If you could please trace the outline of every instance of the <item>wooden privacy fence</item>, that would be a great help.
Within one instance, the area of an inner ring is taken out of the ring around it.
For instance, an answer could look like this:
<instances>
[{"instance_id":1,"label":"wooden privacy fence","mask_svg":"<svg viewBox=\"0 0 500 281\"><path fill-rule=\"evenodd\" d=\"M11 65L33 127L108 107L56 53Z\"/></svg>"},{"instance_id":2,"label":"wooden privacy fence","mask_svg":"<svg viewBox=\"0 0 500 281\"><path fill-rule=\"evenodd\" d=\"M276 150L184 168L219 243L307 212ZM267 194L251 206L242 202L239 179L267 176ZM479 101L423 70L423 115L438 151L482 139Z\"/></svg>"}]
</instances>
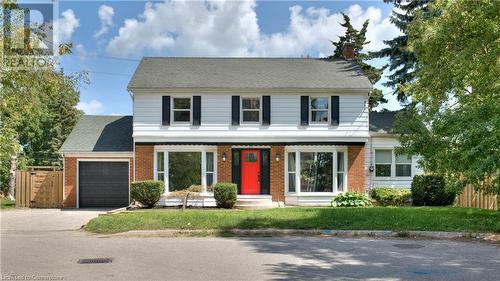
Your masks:
<instances>
[{"instance_id":1,"label":"wooden privacy fence","mask_svg":"<svg viewBox=\"0 0 500 281\"><path fill-rule=\"evenodd\" d=\"M31 169L31 171L16 171L16 188L15 193L16 203L16 207L45 208L58 208L62 207L63 195L63 172L54 170L48 171Z\"/></svg>"},{"instance_id":2,"label":"wooden privacy fence","mask_svg":"<svg viewBox=\"0 0 500 281\"><path fill-rule=\"evenodd\" d=\"M497 195L490 195L485 194L481 191L477 191L471 186L466 186L461 194L457 198L457 204L461 207L468 207L488 209L498 210L498 199L499 199Z\"/></svg>"}]
</instances>

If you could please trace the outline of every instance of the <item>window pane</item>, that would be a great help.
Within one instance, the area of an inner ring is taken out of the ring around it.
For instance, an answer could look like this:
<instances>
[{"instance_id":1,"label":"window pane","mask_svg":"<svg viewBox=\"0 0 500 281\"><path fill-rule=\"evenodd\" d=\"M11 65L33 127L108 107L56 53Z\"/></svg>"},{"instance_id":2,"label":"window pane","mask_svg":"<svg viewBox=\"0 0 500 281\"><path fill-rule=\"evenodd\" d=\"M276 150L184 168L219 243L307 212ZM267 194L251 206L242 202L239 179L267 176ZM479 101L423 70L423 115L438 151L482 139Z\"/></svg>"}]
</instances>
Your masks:
<instances>
[{"instance_id":1,"label":"window pane","mask_svg":"<svg viewBox=\"0 0 500 281\"><path fill-rule=\"evenodd\" d=\"M379 177L390 177L391 175L391 165L389 164L376 164L376 176Z\"/></svg>"},{"instance_id":2,"label":"window pane","mask_svg":"<svg viewBox=\"0 0 500 281\"><path fill-rule=\"evenodd\" d=\"M294 173L289 173L288 176L288 191L291 192L295 192L296 190L296 174Z\"/></svg>"},{"instance_id":3,"label":"window pane","mask_svg":"<svg viewBox=\"0 0 500 281\"><path fill-rule=\"evenodd\" d=\"M344 191L344 174L342 173L338 173L337 176L337 191L342 192Z\"/></svg>"},{"instance_id":4,"label":"window pane","mask_svg":"<svg viewBox=\"0 0 500 281\"><path fill-rule=\"evenodd\" d=\"M242 108L245 109L259 109L260 107L260 99L258 98L243 98L242 101Z\"/></svg>"},{"instance_id":5,"label":"window pane","mask_svg":"<svg viewBox=\"0 0 500 281\"><path fill-rule=\"evenodd\" d=\"M399 177L411 177L411 164L397 164L396 167L396 176Z\"/></svg>"},{"instance_id":6,"label":"window pane","mask_svg":"<svg viewBox=\"0 0 500 281\"><path fill-rule=\"evenodd\" d=\"M157 171L165 171L164 168L164 152L157 152Z\"/></svg>"},{"instance_id":7,"label":"window pane","mask_svg":"<svg viewBox=\"0 0 500 281\"><path fill-rule=\"evenodd\" d=\"M311 120L313 122L328 122L328 111L312 111Z\"/></svg>"},{"instance_id":8,"label":"window pane","mask_svg":"<svg viewBox=\"0 0 500 281\"><path fill-rule=\"evenodd\" d=\"M329 153L321 152L317 153L313 152L306 152L300 153L301 165L301 192L332 192L332 175L333 153Z\"/></svg>"},{"instance_id":9,"label":"window pane","mask_svg":"<svg viewBox=\"0 0 500 281\"><path fill-rule=\"evenodd\" d=\"M247 162L257 162L257 154L255 153L245 153L245 157L244 161Z\"/></svg>"},{"instance_id":10,"label":"window pane","mask_svg":"<svg viewBox=\"0 0 500 281\"><path fill-rule=\"evenodd\" d=\"M387 164L388 163L392 163L392 150L376 150L375 153L375 163L383 163Z\"/></svg>"},{"instance_id":11,"label":"window pane","mask_svg":"<svg viewBox=\"0 0 500 281\"><path fill-rule=\"evenodd\" d=\"M163 172L159 172L158 171L156 180L163 181L164 181L164 174Z\"/></svg>"},{"instance_id":12,"label":"window pane","mask_svg":"<svg viewBox=\"0 0 500 281\"><path fill-rule=\"evenodd\" d=\"M246 122L259 122L259 111L243 111L243 121Z\"/></svg>"},{"instance_id":13,"label":"window pane","mask_svg":"<svg viewBox=\"0 0 500 281\"><path fill-rule=\"evenodd\" d=\"M190 98L174 98L174 109L190 109L190 102L191 104Z\"/></svg>"},{"instance_id":14,"label":"window pane","mask_svg":"<svg viewBox=\"0 0 500 281\"><path fill-rule=\"evenodd\" d=\"M192 185L201 185L201 152L169 152L169 191L181 190L189 187Z\"/></svg>"},{"instance_id":15,"label":"window pane","mask_svg":"<svg viewBox=\"0 0 500 281\"><path fill-rule=\"evenodd\" d=\"M312 98L311 101L311 109L328 109L328 98Z\"/></svg>"},{"instance_id":16,"label":"window pane","mask_svg":"<svg viewBox=\"0 0 500 281\"><path fill-rule=\"evenodd\" d=\"M295 152L291 152L293 153L288 153L288 171L290 172L294 172L296 168L296 158L295 160L296 155Z\"/></svg>"},{"instance_id":17,"label":"window pane","mask_svg":"<svg viewBox=\"0 0 500 281\"><path fill-rule=\"evenodd\" d=\"M206 181L207 187L209 187L213 185L213 177L214 177L213 173L207 173L206 176Z\"/></svg>"},{"instance_id":18,"label":"window pane","mask_svg":"<svg viewBox=\"0 0 500 281\"><path fill-rule=\"evenodd\" d=\"M207 152L206 155L206 171L209 172L213 172L214 170L214 153L212 152Z\"/></svg>"},{"instance_id":19,"label":"window pane","mask_svg":"<svg viewBox=\"0 0 500 281\"><path fill-rule=\"evenodd\" d=\"M338 152L337 155L337 171L344 171L344 152Z\"/></svg>"},{"instance_id":20,"label":"window pane","mask_svg":"<svg viewBox=\"0 0 500 281\"><path fill-rule=\"evenodd\" d=\"M174 121L177 122L189 122L190 120L190 111L174 111Z\"/></svg>"},{"instance_id":21,"label":"window pane","mask_svg":"<svg viewBox=\"0 0 500 281\"><path fill-rule=\"evenodd\" d=\"M401 155L396 155L395 159L396 163L404 163L411 164L411 157L406 154L399 154Z\"/></svg>"}]
</instances>

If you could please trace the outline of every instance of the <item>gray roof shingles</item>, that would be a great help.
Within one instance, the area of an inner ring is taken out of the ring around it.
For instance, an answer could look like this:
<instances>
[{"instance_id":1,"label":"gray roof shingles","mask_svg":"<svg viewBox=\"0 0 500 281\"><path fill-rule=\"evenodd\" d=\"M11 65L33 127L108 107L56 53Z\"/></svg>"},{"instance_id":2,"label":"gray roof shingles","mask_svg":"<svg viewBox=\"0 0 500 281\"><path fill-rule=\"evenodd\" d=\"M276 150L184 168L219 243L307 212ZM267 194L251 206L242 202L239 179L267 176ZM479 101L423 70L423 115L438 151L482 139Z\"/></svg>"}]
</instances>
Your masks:
<instances>
[{"instance_id":1,"label":"gray roof shingles","mask_svg":"<svg viewBox=\"0 0 500 281\"><path fill-rule=\"evenodd\" d=\"M140 88L275 88L358 89L371 89L372 85L355 62L338 59L331 60L327 59L297 58L199 58L145 57L141 61L128 85L129 90Z\"/></svg>"},{"instance_id":2,"label":"gray roof shingles","mask_svg":"<svg viewBox=\"0 0 500 281\"><path fill-rule=\"evenodd\" d=\"M395 133L394 129L395 123L397 111L388 111L386 112L370 112L369 121L370 119L370 132L385 134L393 134Z\"/></svg>"},{"instance_id":3,"label":"gray roof shingles","mask_svg":"<svg viewBox=\"0 0 500 281\"><path fill-rule=\"evenodd\" d=\"M79 120L66 140L58 151L62 153L69 152L129 152L133 151L132 127L132 116L106 116L84 115Z\"/></svg>"}]
</instances>

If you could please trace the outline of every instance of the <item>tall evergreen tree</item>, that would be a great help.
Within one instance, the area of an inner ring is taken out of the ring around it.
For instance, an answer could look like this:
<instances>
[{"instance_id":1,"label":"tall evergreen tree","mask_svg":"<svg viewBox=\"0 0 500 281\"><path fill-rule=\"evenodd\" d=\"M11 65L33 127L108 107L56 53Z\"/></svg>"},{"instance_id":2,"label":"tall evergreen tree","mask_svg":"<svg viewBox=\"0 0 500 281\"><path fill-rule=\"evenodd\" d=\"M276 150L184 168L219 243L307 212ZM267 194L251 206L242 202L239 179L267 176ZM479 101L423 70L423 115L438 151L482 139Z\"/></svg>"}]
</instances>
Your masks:
<instances>
[{"instance_id":1,"label":"tall evergreen tree","mask_svg":"<svg viewBox=\"0 0 500 281\"><path fill-rule=\"evenodd\" d=\"M368 64L363 61L369 58L367 54L362 52L365 45L369 43L366 39L366 34L369 23L369 20L366 20L359 31L352 26L350 18L346 14L342 13L344 22L340 25L346 29L345 34L339 37L338 42L331 41L333 46L335 47L334 52L329 58L343 58L343 52L344 44L349 43L354 45L354 59L359 66L367 76L371 83L375 84L381 78L381 70L374 67ZM370 110L380 104L389 102L384 97L381 90L375 89L370 93L369 106Z\"/></svg>"},{"instance_id":2,"label":"tall evergreen tree","mask_svg":"<svg viewBox=\"0 0 500 281\"><path fill-rule=\"evenodd\" d=\"M393 3L395 8L391 17L391 22L404 34L383 42L388 46L376 52L370 52L370 58L389 58L389 63L383 67L388 68L391 72L388 80L384 85L395 89L394 93L397 97L398 101L403 102L407 102L408 93L405 93L403 85L413 80L417 61L414 52L408 49L408 40L407 29L409 24L414 20L416 12L421 10L425 11L430 0L383 0L387 3Z\"/></svg>"}]
</instances>

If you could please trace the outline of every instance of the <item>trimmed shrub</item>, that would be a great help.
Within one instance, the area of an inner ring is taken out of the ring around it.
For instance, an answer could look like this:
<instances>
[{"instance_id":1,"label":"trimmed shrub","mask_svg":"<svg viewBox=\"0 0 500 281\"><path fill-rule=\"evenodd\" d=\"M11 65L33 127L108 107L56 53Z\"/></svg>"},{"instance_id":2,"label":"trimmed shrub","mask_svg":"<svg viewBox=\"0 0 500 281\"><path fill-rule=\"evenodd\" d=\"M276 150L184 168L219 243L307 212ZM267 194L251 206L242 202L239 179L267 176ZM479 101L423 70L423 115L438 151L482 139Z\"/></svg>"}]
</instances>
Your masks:
<instances>
[{"instance_id":1,"label":"trimmed shrub","mask_svg":"<svg viewBox=\"0 0 500 281\"><path fill-rule=\"evenodd\" d=\"M148 208L154 207L159 200L161 196L164 192L164 183L161 181L147 180L149 181L139 181L131 183L130 192L131 198L137 201L143 205Z\"/></svg>"},{"instance_id":2,"label":"trimmed shrub","mask_svg":"<svg viewBox=\"0 0 500 281\"><path fill-rule=\"evenodd\" d=\"M221 183L216 183L214 187L214 194L215 202L217 203L217 207L221 208L230 209L236 204L236 193L238 188L237 188L236 184L228 182L219 182Z\"/></svg>"},{"instance_id":3,"label":"trimmed shrub","mask_svg":"<svg viewBox=\"0 0 500 281\"><path fill-rule=\"evenodd\" d=\"M237 185L233 183L217 183L214 187L214 199L215 197L217 207L230 209L231 207L232 209L235 204L237 199Z\"/></svg>"},{"instance_id":4,"label":"trimmed shrub","mask_svg":"<svg viewBox=\"0 0 500 281\"><path fill-rule=\"evenodd\" d=\"M453 191L446 188L445 181L442 176L436 175L427 174L425 175L416 175L413 179L411 187L411 194L413 200L413 204L417 206L440 206L451 205L455 199L456 193Z\"/></svg>"},{"instance_id":5,"label":"trimmed shrub","mask_svg":"<svg viewBox=\"0 0 500 281\"><path fill-rule=\"evenodd\" d=\"M411 195L411 190L407 188L400 188L382 187L378 187L372 189L370 194L372 198L376 200L379 205L386 206L401 206L410 201Z\"/></svg>"},{"instance_id":6,"label":"trimmed shrub","mask_svg":"<svg viewBox=\"0 0 500 281\"><path fill-rule=\"evenodd\" d=\"M371 202L369 198L366 194L362 193L354 192L348 192L341 194L334 197L331 202L332 207L359 207L370 206Z\"/></svg>"}]
</instances>

